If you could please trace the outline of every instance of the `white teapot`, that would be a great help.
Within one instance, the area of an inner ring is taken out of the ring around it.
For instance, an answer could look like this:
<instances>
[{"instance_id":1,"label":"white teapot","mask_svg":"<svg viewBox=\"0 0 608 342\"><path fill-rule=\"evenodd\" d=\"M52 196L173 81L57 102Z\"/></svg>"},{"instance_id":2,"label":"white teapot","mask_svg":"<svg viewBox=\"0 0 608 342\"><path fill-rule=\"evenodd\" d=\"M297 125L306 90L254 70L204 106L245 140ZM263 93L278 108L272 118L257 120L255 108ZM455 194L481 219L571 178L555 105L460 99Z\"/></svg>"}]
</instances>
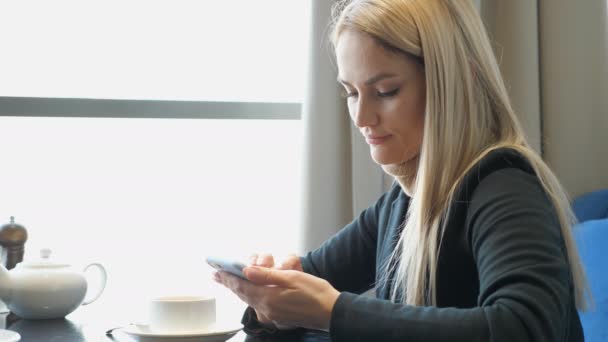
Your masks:
<instances>
[{"instance_id":1,"label":"white teapot","mask_svg":"<svg viewBox=\"0 0 608 342\"><path fill-rule=\"evenodd\" d=\"M87 265L82 272L75 270L67 264L54 263L49 260L51 249L41 249L41 261L25 261L18 264L10 271L0 264L0 298L13 313L25 319L42 319L61 318L72 312L81 305L86 305L95 301L101 294L105 287L107 277L105 269L101 264L94 263ZM85 301L88 285L84 272L91 267L98 268L101 274L100 283L96 294Z\"/></svg>"}]
</instances>

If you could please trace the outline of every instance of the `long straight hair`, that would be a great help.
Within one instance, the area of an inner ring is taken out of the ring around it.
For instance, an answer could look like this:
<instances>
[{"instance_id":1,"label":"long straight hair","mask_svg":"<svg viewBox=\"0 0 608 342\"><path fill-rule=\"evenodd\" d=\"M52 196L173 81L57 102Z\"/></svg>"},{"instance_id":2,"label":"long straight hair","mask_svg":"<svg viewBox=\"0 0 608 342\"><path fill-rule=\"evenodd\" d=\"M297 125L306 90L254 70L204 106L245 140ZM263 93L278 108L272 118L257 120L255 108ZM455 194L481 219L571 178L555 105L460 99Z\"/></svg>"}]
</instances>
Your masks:
<instances>
[{"instance_id":1,"label":"long straight hair","mask_svg":"<svg viewBox=\"0 0 608 342\"><path fill-rule=\"evenodd\" d=\"M408 213L396 248L386 264L381 283L386 283L394 266L394 285L391 292L392 301L415 305L436 305L436 275L440 243L454 195L466 172L492 150L505 147L516 150L530 163L557 212L567 252L567 256L574 284L576 306L584 310L592 298L571 232L575 219L569 204L569 198L558 180L542 159L529 145L510 102L498 65L479 14L470 0L352 0L339 2L334 6L331 38L334 48L342 32L348 28L368 34L384 47L423 60L426 83L426 103L424 129L419 162Z\"/></svg>"}]
</instances>

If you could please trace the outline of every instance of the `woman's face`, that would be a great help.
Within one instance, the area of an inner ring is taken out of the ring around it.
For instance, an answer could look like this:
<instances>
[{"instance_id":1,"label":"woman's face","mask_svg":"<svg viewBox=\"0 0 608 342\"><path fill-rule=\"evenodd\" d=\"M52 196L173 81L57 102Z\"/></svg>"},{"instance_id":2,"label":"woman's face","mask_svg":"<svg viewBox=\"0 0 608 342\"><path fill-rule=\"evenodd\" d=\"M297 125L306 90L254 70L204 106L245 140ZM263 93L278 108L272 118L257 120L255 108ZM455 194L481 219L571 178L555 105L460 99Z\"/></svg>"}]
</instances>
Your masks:
<instances>
[{"instance_id":1,"label":"woman's face","mask_svg":"<svg viewBox=\"0 0 608 342\"><path fill-rule=\"evenodd\" d=\"M400 164L413 160L418 157L422 141L424 121L425 99L425 79L423 66L404 54L389 51L381 46L369 36L354 30L346 30L340 34L336 47L337 62L339 71L338 80L345 88L349 113L351 118L365 138L370 147L372 157L376 163L383 165Z\"/></svg>"}]
</instances>

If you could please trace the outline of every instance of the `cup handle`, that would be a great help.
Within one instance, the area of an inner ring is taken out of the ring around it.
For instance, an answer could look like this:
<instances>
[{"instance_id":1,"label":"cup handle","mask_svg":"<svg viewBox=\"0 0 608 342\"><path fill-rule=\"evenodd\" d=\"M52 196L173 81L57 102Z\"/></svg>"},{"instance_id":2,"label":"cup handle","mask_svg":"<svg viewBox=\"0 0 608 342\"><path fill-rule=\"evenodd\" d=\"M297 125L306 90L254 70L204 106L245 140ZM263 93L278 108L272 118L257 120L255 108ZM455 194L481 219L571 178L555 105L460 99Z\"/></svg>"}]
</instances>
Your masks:
<instances>
[{"instance_id":1,"label":"cup handle","mask_svg":"<svg viewBox=\"0 0 608 342\"><path fill-rule=\"evenodd\" d=\"M98 299L103 292L105 288L107 279L107 274L105 269L101 264L97 263L93 263L88 265L84 268L84 272L85 272L91 267L99 268L98 269L102 277L100 286L98 292L90 299L86 300L81 304L83 305L87 305L93 302Z\"/></svg>"}]
</instances>

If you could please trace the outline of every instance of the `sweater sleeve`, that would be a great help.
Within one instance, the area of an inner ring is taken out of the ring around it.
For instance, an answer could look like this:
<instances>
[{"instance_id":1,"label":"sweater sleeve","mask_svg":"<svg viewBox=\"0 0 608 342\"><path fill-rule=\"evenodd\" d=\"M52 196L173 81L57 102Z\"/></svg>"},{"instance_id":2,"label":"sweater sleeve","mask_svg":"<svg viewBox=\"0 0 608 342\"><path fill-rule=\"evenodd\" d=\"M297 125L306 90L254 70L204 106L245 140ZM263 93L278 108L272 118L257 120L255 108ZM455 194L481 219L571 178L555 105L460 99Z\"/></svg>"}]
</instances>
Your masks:
<instances>
[{"instance_id":1,"label":"sweater sleeve","mask_svg":"<svg viewBox=\"0 0 608 342\"><path fill-rule=\"evenodd\" d=\"M377 245L379 210L390 195L386 192L375 204L365 210L353 221L324 243L320 247L301 258L302 267L305 272L326 280L335 288L340 291L347 291L357 293L361 293L371 288L375 280L376 253Z\"/></svg>"},{"instance_id":2,"label":"sweater sleeve","mask_svg":"<svg viewBox=\"0 0 608 342\"><path fill-rule=\"evenodd\" d=\"M484 341L501 342L564 341L569 321L569 306L572 301L571 282L559 224L552 206L536 177L517 169L506 169L490 173L475 189L467 213L466 232L479 274L480 291L477 307L464 309L458 308L417 307L342 292L334 307L329 330L333 341L425 341L429 342L452 341Z\"/></svg>"}]
</instances>

